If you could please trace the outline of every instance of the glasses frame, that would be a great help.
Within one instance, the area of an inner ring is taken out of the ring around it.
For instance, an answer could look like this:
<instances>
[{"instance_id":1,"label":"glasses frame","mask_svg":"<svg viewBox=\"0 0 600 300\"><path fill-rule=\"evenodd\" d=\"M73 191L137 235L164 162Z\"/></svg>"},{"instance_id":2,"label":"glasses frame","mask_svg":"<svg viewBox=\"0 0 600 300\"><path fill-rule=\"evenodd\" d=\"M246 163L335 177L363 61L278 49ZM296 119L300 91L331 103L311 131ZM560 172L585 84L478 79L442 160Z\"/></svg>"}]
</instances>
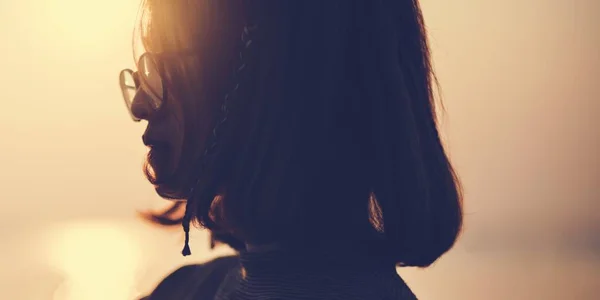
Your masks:
<instances>
[{"instance_id":1,"label":"glasses frame","mask_svg":"<svg viewBox=\"0 0 600 300\"><path fill-rule=\"evenodd\" d=\"M134 122L139 122L142 120L134 115L132 109L133 99L140 88L144 89L149 96L153 98L154 102L150 103L154 111L158 111L164 104L167 98L167 86L166 86L163 74L164 72L163 57L166 58L183 54L191 53L191 50L179 53L154 53L146 52L141 55L137 62L138 68L137 66L138 71L140 63L145 59L150 59L156 67L157 74L160 78L162 91L154 91L145 84L138 72L127 68L122 70L119 74L119 85L121 89L123 100L130 115L130 116ZM125 80L126 74L130 75L134 81L134 86L128 85ZM132 87L135 91L134 96L128 101L129 97L128 92Z\"/></svg>"},{"instance_id":2,"label":"glasses frame","mask_svg":"<svg viewBox=\"0 0 600 300\"><path fill-rule=\"evenodd\" d=\"M158 110L163 106L167 99L167 86L163 77L164 71L164 60L171 59L180 59L186 56L194 56L198 54L198 49L184 49L186 50L153 53L149 52L143 53L138 60L137 65L141 62L144 57L148 57L153 61L157 68L158 75L160 76L162 89L162 97L151 91L147 91L150 96L158 98L160 106L156 107L153 105L154 109ZM126 89L131 87L125 84L125 74L129 73L134 80L136 94L139 88L144 86L140 80L138 72L127 68L122 70L119 74L119 84L121 89L124 102L132 120L136 122L142 121L134 115L131 109L133 98L130 104L127 100Z\"/></svg>"},{"instance_id":3,"label":"glasses frame","mask_svg":"<svg viewBox=\"0 0 600 300\"><path fill-rule=\"evenodd\" d=\"M132 109L133 98L135 98L135 94L140 86L138 77L137 72L130 69L123 69L119 74L119 82L120 88L122 93L123 101L131 118L135 122L140 122L142 119L138 118L133 114ZM126 74L129 74L133 78L134 82L133 86L127 84L125 78ZM134 95L132 99L128 100L130 98L128 89L134 89Z\"/></svg>"}]
</instances>

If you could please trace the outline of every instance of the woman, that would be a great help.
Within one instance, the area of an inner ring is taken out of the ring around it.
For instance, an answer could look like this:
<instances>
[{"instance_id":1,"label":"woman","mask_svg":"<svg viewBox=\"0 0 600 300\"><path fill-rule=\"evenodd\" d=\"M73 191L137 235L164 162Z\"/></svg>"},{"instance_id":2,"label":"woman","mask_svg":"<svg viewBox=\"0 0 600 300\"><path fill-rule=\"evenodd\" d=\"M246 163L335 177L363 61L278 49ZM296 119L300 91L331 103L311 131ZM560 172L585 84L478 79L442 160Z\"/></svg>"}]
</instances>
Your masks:
<instances>
[{"instance_id":1,"label":"woman","mask_svg":"<svg viewBox=\"0 0 600 300\"><path fill-rule=\"evenodd\" d=\"M147 0L144 4L140 30L145 52L138 61L138 72L124 71L121 76L124 95L132 118L149 122L142 141L150 147L145 174L162 198L188 201L182 223L187 237L183 254L189 255L188 234L190 222L226 234L245 245L240 254L241 269L233 268L219 289L214 299L412 299L416 298L394 270L396 266L427 267L453 246L461 229L462 217L460 187L438 135L433 94L433 75L423 19L417 0L353 0L301 1L235 0L219 1Z\"/></svg>"}]
</instances>

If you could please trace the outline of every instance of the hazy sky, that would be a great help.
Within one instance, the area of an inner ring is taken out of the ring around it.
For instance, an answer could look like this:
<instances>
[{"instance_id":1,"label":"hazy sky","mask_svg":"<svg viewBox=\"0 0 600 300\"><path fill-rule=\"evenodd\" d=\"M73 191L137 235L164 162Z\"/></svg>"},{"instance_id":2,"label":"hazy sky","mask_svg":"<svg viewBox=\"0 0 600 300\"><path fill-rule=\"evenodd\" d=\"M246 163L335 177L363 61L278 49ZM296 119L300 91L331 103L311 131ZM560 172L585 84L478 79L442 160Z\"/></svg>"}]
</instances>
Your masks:
<instances>
[{"instance_id":1,"label":"hazy sky","mask_svg":"<svg viewBox=\"0 0 600 300\"><path fill-rule=\"evenodd\" d=\"M577 234L591 234L591 228L600 228L600 98L600 0L453 0L423 0L422 4L432 41L434 58L446 109L442 123L451 156L464 183L467 218L464 240L495 234L509 237L521 234L542 240ZM0 0L0 192L0 238L10 246L0 251L0 264L24 253L22 239L32 239L39 231L68 223L100 219L134 223L134 211L160 203L140 171L145 151L140 138L144 125L131 122L122 102L117 80L119 69L132 66L131 35L138 3L134 0ZM146 230L145 246L167 242L168 246L151 248L158 252L179 248L179 240Z\"/></svg>"}]
</instances>

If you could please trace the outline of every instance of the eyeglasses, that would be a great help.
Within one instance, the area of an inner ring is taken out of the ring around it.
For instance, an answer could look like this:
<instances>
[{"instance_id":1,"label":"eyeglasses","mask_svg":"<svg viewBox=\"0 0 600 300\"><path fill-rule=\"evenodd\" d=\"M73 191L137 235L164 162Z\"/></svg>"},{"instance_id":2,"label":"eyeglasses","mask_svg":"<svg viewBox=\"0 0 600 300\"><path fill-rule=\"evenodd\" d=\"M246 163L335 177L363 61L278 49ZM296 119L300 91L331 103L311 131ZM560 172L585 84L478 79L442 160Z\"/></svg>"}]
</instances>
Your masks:
<instances>
[{"instance_id":1,"label":"eyeglasses","mask_svg":"<svg viewBox=\"0 0 600 300\"><path fill-rule=\"evenodd\" d=\"M137 65L138 71L133 71L130 69L125 69L120 72L119 77L120 86L126 107L131 117L134 121L139 122L141 119L135 116L132 111L132 105L135 97L140 88L150 97L143 97L142 99L147 102L154 111L159 110L164 102L164 98L166 93L158 64L156 58L150 53L144 53L140 58Z\"/></svg>"}]
</instances>

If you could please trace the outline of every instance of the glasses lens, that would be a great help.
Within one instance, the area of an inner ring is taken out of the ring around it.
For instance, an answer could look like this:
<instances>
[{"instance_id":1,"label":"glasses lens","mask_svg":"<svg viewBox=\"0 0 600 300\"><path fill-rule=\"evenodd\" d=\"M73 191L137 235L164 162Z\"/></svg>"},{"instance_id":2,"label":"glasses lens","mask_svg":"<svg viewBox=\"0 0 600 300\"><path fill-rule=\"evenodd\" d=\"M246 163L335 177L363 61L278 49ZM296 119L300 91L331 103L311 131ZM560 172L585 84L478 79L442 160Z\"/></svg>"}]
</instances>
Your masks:
<instances>
[{"instance_id":1,"label":"glasses lens","mask_svg":"<svg viewBox=\"0 0 600 300\"><path fill-rule=\"evenodd\" d=\"M153 103L152 103L155 109L158 109L162 103L163 91L162 79L155 61L150 55L146 54L140 58L138 69L139 67L139 74L142 79L142 88L151 96Z\"/></svg>"},{"instance_id":2,"label":"glasses lens","mask_svg":"<svg viewBox=\"0 0 600 300\"><path fill-rule=\"evenodd\" d=\"M125 104L133 119L137 121L137 117L136 119L131 112L132 103L137 91L137 86L135 76L132 70L126 69L121 72L119 77L120 85L122 92Z\"/></svg>"},{"instance_id":3,"label":"glasses lens","mask_svg":"<svg viewBox=\"0 0 600 300\"><path fill-rule=\"evenodd\" d=\"M123 91L123 95L125 99L126 103L128 107L131 107L131 102L133 101L135 94L137 88L136 87L135 81L133 75L133 73L129 71L124 71L121 76L122 87Z\"/></svg>"}]
</instances>

